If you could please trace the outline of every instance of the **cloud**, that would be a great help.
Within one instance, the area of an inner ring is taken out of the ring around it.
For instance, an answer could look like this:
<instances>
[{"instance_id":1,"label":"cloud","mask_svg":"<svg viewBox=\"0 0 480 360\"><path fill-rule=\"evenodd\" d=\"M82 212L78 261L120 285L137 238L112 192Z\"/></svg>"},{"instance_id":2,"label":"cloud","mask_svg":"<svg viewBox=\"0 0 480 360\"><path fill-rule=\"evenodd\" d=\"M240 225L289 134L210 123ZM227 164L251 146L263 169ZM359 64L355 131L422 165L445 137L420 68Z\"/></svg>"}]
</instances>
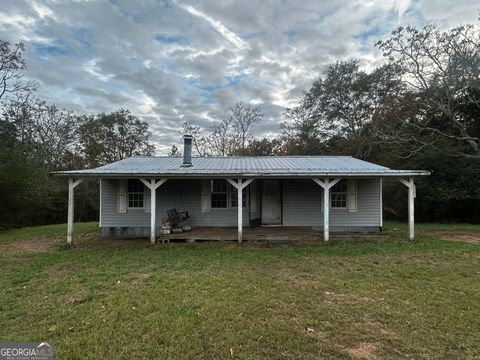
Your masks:
<instances>
[{"instance_id":1,"label":"cloud","mask_svg":"<svg viewBox=\"0 0 480 360\"><path fill-rule=\"evenodd\" d=\"M211 26L227 40L240 49L246 48L248 45L247 43L233 32L228 29L223 23L219 21L214 19L201 11L198 10L194 7L190 5L185 5L179 4L175 2L177 4L183 9L189 13L202 19L209 23Z\"/></svg>"},{"instance_id":2,"label":"cloud","mask_svg":"<svg viewBox=\"0 0 480 360\"><path fill-rule=\"evenodd\" d=\"M390 0L306 0L301 2L265 0L233 1L219 2L215 0L113 0L109 1L45 0L0 1L0 36L14 42L23 40L26 44L27 77L40 82L40 94L63 107L82 114L89 114L127 108L149 123L154 135L152 139L156 144L160 154L165 154L171 146L179 140L178 130L185 120L208 129L215 121L228 117L230 108L235 102L242 101L259 106L265 114L264 122L255 129L258 136L278 133L284 107L294 106L302 94L321 73L327 64L339 60L358 58L365 69L371 69L383 62L382 54L373 46L375 41L386 37L398 25L422 26L435 21L442 29L466 22L475 23L480 12L478 1Z\"/></svg>"}]
</instances>

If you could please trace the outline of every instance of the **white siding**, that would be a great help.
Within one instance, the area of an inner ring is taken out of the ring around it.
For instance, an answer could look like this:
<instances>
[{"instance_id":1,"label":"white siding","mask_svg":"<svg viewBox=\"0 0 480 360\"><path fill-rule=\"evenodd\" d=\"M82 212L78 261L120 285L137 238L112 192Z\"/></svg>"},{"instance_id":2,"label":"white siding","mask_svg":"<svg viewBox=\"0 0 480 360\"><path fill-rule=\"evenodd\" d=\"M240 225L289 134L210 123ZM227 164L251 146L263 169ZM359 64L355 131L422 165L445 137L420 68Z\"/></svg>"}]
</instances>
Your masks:
<instances>
[{"instance_id":1,"label":"white siding","mask_svg":"<svg viewBox=\"0 0 480 360\"><path fill-rule=\"evenodd\" d=\"M293 180L284 180L283 195L283 224L286 226L306 226L323 227L323 214L321 211L321 200L322 188L309 179L295 179ZM332 231L358 227L380 227L380 215L379 211L380 198L379 193L380 179L357 179L357 212L350 212L346 209L338 209L332 208L330 211L330 224Z\"/></svg>"},{"instance_id":2,"label":"white siding","mask_svg":"<svg viewBox=\"0 0 480 360\"><path fill-rule=\"evenodd\" d=\"M208 212L201 212L201 180L176 180L172 179L167 181L157 189L157 223L159 227L167 210L175 208L179 211L188 211L191 217L190 224L194 226L237 226L237 209L212 209ZM300 226L323 227L323 214L321 210L321 188L310 179L285 179L283 183L283 226ZM349 228L364 227L380 227L380 179L357 179L357 212L349 212L345 209L330 209L330 224L332 231L348 230ZM117 180L103 179L101 183L101 205L102 227L150 227L150 214L143 209L127 209L125 213L119 213L117 207ZM249 213L248 209L243 210L244 227L250 224L249 218L253 219L259 216L261 207L260 201L261 197L260 184L261 180L255 180L250 186L257 186L257 201L256 212Z\"/></svg>"},{"instance_id":3,"label":"white siding","mask_svg":"<svg viewBox=\"0 0 480 360\"><path fill-rule=\"evenodd\" d=\"M237 208L219 209L212 209L208 212L201 212L201 180L168 180L157 189L156 217L158 226L161 226L162 220L166 215L167 210L175 208L179 211L188 211L191 218L189 223L193 226L237 226ZM104 179L102 182L102 227L150 227L150 214L143 209L127 209L125 213L119 213L117 210L117 193L116 189L118 180ZM244 226L249 226L249 221L248 210L244 209L243 217Z\"/></svg>"}]
</instances>

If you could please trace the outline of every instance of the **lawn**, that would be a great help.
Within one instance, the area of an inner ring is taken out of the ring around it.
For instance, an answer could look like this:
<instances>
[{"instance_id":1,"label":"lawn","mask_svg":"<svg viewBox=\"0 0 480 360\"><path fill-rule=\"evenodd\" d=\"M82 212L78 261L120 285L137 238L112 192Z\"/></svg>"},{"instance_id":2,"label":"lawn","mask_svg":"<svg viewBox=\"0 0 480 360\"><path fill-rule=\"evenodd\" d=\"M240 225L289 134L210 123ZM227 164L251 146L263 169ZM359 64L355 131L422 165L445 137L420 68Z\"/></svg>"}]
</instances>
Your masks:
<instances>
[{"instance_id":1,"label":"lawn","mask_svg":"<svg viewBox=\"0 0 480 360\"><path fill-rule=\"evenodd\" d=\"M388 223L385 231L391 237L387 240L334 241L327 245L264 245L224 243L178 244L149 246L148 241L101 241L94 234L97 223L76 224L77 247L69 248L64 245L65 224L0 232L0 341L53 341L58 359L299 359L405 359L480 359L480 245L473 240L480 238L480 225L419 225L415 242L407 242L406 227L402 224Z\"/></svg>"}]
</instances>

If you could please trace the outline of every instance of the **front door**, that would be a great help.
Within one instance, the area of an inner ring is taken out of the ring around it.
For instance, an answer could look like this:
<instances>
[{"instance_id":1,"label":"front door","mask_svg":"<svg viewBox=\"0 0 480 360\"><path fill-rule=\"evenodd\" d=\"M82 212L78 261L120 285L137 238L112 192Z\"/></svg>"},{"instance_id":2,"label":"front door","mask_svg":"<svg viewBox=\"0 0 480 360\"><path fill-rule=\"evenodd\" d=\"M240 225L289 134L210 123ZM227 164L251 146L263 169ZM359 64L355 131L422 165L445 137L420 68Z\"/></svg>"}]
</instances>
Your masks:
<instances>
[{"instance_id":1,"label":"front door","mask_svg":"<svg viewBox=\"0 0 480 360\"><path fill-rule=\"evenodd\" d=\"M282 221L281 184L279 180L264 180L262 190L262 225L281 225Z\"/></svg>"}]
</instances>

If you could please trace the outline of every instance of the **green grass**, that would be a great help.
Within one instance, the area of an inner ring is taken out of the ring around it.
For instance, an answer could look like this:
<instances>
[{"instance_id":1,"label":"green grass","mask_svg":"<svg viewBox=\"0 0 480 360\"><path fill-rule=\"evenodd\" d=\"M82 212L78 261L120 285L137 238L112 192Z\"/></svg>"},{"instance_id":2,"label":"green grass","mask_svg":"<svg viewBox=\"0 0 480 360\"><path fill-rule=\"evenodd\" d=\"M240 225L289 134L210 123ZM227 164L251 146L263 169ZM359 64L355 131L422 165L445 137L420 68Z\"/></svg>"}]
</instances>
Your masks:
<instances>
[{"instance_id":1,"label":"green grass","mask_svg":"<svg viewBox=\"0 0 480 360\"><path fill-rule=\"evenodd\" d=\"M54 225L49 225L33 227L28 227L8 230L6 231L0 231L0 242L8 242L20 240L28 240L34 238L51 238L64 237L66 236L67 226L66 224L56 224ZM96 232L98 228L98 223L96 222L75 223L75 233L80 234Z\"/></svg>"},{"instance_id":2,"label":"green grass","mask_svg":"<svg viewBox=\"0 0 480 360\"><path fill-rule=\"evenodd\" d=\"M87 246L71 249L57 245L43 252L19 250L12 246L24 242L57 240L59 245L65 237L66 225L57 225L0 232L0 341L54 341L58 359L129 359L133 358L224 359L315 359L358 358L361 354L369 358L403 359L472 359L480 357L480 245L445 241L435 235L436 231L480 233L480 225L418 225L416 242L407 242L405 224L388 223L385 231L392 236L389 240L338 241L327 245L297 246L255 246L251 244L215 243L157 245L140 244L103 248L93 241ZM76 234L96 231L97 223L76 224Z\"/></svg>"}]
</instances>

